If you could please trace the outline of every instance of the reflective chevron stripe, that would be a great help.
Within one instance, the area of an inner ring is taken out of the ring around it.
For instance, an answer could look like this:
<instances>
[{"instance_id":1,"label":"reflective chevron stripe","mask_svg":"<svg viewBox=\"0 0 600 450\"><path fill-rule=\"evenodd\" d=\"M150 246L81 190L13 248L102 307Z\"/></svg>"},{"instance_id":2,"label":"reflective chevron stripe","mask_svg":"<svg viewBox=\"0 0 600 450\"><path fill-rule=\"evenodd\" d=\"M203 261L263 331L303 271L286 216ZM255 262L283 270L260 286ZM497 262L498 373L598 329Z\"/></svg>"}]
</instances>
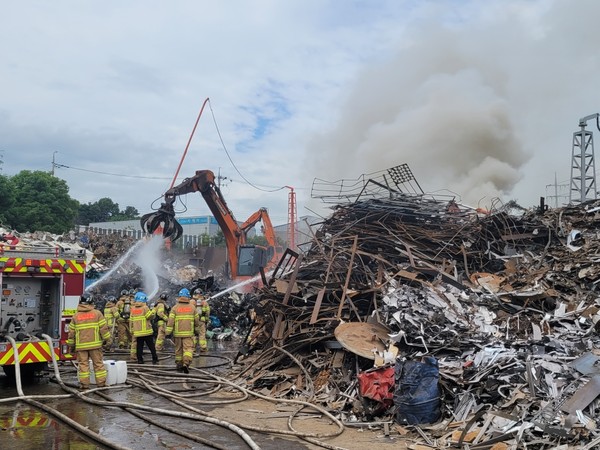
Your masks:
<instances>
[{"instance_id":1,"label":"reflective chevron stripe","mask_svg":"<svg viewBox=\"0 0 600 450\"><path fill-rule=\"evenodd\" d=\"M17 343L17 347L19 354L19 363L23 364L24 363L47 362L52 360L49 348L48 343L44 342L31 342L27 343ZM13 365L15 362L13 348L9 345L5 351L0 353L0 365ZM58 346L54 350L57 359L60 359L60 352Z\"/></svg>"},{"instance_id":2,"label":"reflective chevron stripe","mask_svg":"<svg viewBox=\"0 0 600 450\"><path fill-rule=\"evenodd\" d=\"M44 259L36 260L35 271L37 273L66 273L73 274L85 272L85 262L82 260L66 259L52 258L50 259ZM0 257L0 271L7 273L19 273L28 272L28 267L27 262L29 259L18 257Z\"/></svg>"}]
</instances>

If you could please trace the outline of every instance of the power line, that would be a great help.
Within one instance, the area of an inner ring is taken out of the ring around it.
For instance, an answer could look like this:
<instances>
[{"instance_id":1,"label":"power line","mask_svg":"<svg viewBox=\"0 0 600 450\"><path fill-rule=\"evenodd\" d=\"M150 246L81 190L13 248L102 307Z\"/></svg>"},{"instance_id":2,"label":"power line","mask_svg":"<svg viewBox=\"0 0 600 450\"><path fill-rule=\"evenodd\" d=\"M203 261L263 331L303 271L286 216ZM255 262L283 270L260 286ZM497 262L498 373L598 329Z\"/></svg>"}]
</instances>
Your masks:
<instances>
[{"instance_id":1,"label":"power line","mask_svg":"<svg viewBox=\"0 0 600 450\"><path fill-rule=\"evenodd\" d=\"M119 177L128 178L147 179L162 180L168 180L171 178L165 177L157 177L141 176L124 174L120 174L98 171L89 169L79 168L58 163L54 163L53 166L60 168L65 168L75 170L105 175L115 176Z\"/></svg>"},{"instance_id":2,"label":"power line","mask_svg":"<svg viewBox=\"0 0 600 450\"><path fill-rule=\"evenodd\" d=\"M275 192L284 188L280 188L276 186L258 184L255 186L261 186L265 188L271 188L274 190L265 192ZM242 183L244 182L234 178L227 178L232 182L237 182ZM311 189L309 188L301 188L303 187L296 188L296 187L293 189L298 190L302 190L307 191Z\"/></svg>"},{"instance_id":3,"label":"power line","mask_svg":"<svg viewBox=\"0 0 600 450\"><path fill-rule=\"evenodd\" d=\"M241 172L233 161L226 147L222 137L212 108L212 103L211 105L210 100L208 103L216 130L220 141L223 148L230 162L236 171L243 180L250 186L254 188L263 192L276 192L285 189L285 186L280 187L276 188L270 190L261 188L249 181Z\"/></svg>"},{"instance_id":4,"label":"power line","mask_svg":"<svg viewBox=\"0 0 600 450\"><path fill-rule=\"evenodd\" d=\"M221 134L210 100L207 99L214 125L222 147L227 157L237 173L244 181L248 185L262 192L276 192L287 188L285 186L265 186L271 188L269 189L262 188L248 180L241 172L236 165L228 151ZM171 180L167 177L159 177L141 176L125 174L121 174L99 171L75 167L53 162L53 168L64 168L86 172L112 176L127 178L143 179L162 180ZM1 160L0 158L0 171L1 169Z\"/></svg>"}]
</instances>

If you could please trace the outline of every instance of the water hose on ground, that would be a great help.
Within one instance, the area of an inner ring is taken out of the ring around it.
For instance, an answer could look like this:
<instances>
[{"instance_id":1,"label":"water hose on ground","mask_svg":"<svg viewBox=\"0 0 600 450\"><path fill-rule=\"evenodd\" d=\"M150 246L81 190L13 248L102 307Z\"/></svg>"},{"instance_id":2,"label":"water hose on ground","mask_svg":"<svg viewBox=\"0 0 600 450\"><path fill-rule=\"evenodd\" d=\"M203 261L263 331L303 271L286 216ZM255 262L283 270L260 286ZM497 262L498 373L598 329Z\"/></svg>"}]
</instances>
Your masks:
<instances>
[{"instance_id":1,"label":"water hose on ground","mask_svg":"<svg viewBox=\"0 0 600 450\"><path fill-rule=\"evenodd\" d=\"M313 438L333 437L342 433L344 428L342 423L327 411L317 405L298 400L278 399L259 394L242 387L228 380L200 370L210 378L185 375L166 372L171 378L179 376L188 381L218 384L216 388L197 395L205 395L215 392L224 384L228 385L240 391L244 396L236 399L211 402L208 404L220 404L243 401L251 395L272 402L282 402L303 405L288 420L288 426L291 431L285 430L279 430L233 423L223 421L205 412L190 407L179 400L194 401L183 395L179 395L166 389L159 388L155 382L150 382L145 376L137 374L141 381L132 383L139 386L140 384L147 389L171 400L175 403L194 412L198 412L201 416L139 405L130 403L110 401L105 402L93 400L76 391L75 395L93 404L104 406L118 406L137 416L157 426L161 426L159 423L145 417L133 409L203 421L219 425L236 432L253 449L260 448L249 438L245 439L238 431L245 434L241 428L254 431L294 436L323 447L334 449L339 448L319 441ZM298 432L291 424L295 415L306 406L317 410L328 417L338 426L339 430L332 434L318 434ZM219 449L219 444L208 442L203 442L203 438L195 436L180 430L172 430L168 430L190 439ZM54 353L51 351L56 379L65 390L70 391L61 379ZM146 367L155 375L160 378L159 371L162 367L131 364L131 366ZM306 370L298 360L289 355L287 351L277 347L276 349L289 356L301 367L306 375ZM307 387L314 396L314 387L307 382ZM50 339L49 344L53 341L48 336L44 336L46 340ZM218 357L218 355L201 355L209 357ZM108 442L107 447L116 448ZM230 358L221 357L231 363ZM104 393L96 393L106 398ZM86 394L95 391L90 389ZM227 363L214 366L221 366ZM307 375L307 380L311 379Z\"/></svg>"},{"instance_id":2,"label":"water hose on ground","mask_svg":"<svg viewBox=\"0 0 600 450\"><path fill-rule=\"evenodd\" d=\"M211 400L203 400L195 399L192 397L203 396L213 394L217 392L221 389L221 385L219 384L213 389L200 392L200 393L184 395L179 393L175 394L170 390L159 387L156 383L152 382L142 375L139 375L140 379L154 386L154 390L161 393L171 395L175 395L182 399L186 399L188 402L202 404L211 404L215 405L227 403L233 403L243 400L233 399ZM248 398L247 394L244 398Z\"/></svg>"},{"instance_id":3,"label":"water hose on ground","mask_svg":"<svg viewBox=\"0 0 600 450\"><path fill-rule=\"evenodd\" d=\"M177 428L171 426L167 426L160 421L147 417L131 408L123 408L129 413L155 426L170 432L213 448L220 450L228 450L229 448L199 436L191 434ZM95 393L109 401L113 400L109 396L100 392Z\"/></svg>"},{"instance_id":4,"label":"water hose on ground","mask_svg":"<svg viewBox=\"0 0 600 450\"><path fill-rule=\"evenodd\" d=\"M251 449L256 450L260 450L260 448L245 431L238 427L220 419L182 412L169 410L126 402L113 401L105 401L97 400L87 397L80 392L75 391L76 395L83 400L89 403L100 406L120 407L124 409L132 409L144 411L157 414L164 414L172 417L185 418L215 424L231 430L238 434ZM62 388L69 392L74 390L63 383L65 382L59 382ZM86 390L86 394L90 392Z\"/></svg>"},{"instance_id":5,"label":"water hose on ground","mask_svg":"<svg viewBox=\"0 0 600 450\"><path fill-rule=\"evenodd\" d=\"M342 422L321 406L300 400L275 398L263 395L245 388L216 375L207 373L200 369L196 369L208 376L210 376L223 383L231 385L247 392L251 395L261 399L276 403L287 403L300 405L317 410L330 419L338 428L337 432L326 434L301 433L295 434L300 437L308 437L321 438L338 436L340 434L344 431L344 426Z\"/></svg>"},{"instance_id":6,"label":"water hose on ground","mask_svg":"<svg viewBox=\"0 0 600 450\"><path fill-rule=\"evenodd\" d=\"M285 430L281 430L244 424L236 423L234 424L244 429L266 433L280 434L302 438L306 437L311 438L328 438L337 436L344 431L344 425L336 418L322 407L301 400L285 399L279 399L259 394L236 384L228 380L213 374L207 373L200 369L192 368L193 370L201 372L207 376L213 378L217 382L231 386L233 388L259 398L276 403L287 403L296 404L315 409L333 421L338 426L338 430L332 433L319 434ZM215 417L212 414L192 407L187 404L180 401L176 395L165 395L159 392L154 391L153 387L142 381L145 387L150 390L169 399L173 402L191 411L211 417ZM194 378L189 375L185 376L189 378Z\"/></svg>"},{"instance_id":7,"label":"water hose on ground","mask_svg":"<svg viewBox=\"0 0 600 450\"><path fill-rule=\"evenodd\" d=\"M55 409L25 396L22 389L19 356L18 349L15 340L8 335L7 338L11 344L13 349L15 364L15 374L17 391L19 395L18 399L32 406L42 410L52 415L94 441L102 444L109 448L116 450L129 450L128 448L114 443L108 440L96 433L83 426L69 417L61 413ZM55 369L58 370L55 355L53 349L52 341L50 338L49 347ZM48 335L44 335L46 340Z\"/></svg>"},{"instance_id":8,"label":"water hose on ground","mask_svg":"<svg viewBox=\"0 0 600 450\"><path fill-rule=\"evenodd\" d=\"M15 365L15 371L16 387L19 397L24 397L24 394L22 388L20 368L20 361L19 354L16 342L11 336L5 336L11 344L13 350ZM52 352L52 347L50 349Z\"/></svg>"}]
</instances>

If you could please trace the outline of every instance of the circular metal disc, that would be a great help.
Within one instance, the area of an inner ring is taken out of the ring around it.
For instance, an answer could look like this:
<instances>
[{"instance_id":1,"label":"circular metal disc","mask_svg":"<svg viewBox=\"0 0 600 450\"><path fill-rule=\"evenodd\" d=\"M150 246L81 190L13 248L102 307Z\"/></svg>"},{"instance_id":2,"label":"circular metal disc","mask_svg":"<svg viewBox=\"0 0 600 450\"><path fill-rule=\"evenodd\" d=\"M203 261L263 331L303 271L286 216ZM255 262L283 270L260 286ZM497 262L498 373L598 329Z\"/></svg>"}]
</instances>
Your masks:
<instances>
[{"instance_id":1,"label":"circular metal disc","mask_svg":"<svg viewBox=\"0 0 600 450\"><path fill-rule=\"evenodd\" d=\"M333 332L336 338L344 348L362 357L374 360L375 358L373 351L375 348L378 352L382 352L386 348L384 344L389 338L388 334L389 332L385 326L375 323L353 322L339 324Z\"/></svg>"}]
</instances>

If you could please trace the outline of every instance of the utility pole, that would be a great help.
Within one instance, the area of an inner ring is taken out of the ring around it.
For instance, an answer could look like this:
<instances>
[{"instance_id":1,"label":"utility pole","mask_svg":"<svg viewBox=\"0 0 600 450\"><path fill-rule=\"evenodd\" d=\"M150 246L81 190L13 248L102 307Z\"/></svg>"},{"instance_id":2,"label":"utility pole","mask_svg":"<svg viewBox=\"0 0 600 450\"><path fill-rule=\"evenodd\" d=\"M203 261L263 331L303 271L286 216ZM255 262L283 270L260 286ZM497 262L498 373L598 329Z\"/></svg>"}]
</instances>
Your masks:
<instances>
[{"instance_id":1,"label":"utility pole","mask_svg":"<svg viewBox=\"0 0 600 450\"><path fill-rule=\"evenodd\" d=\"M549 187L553 188L554 195L545 195L549 199L553 199L554 208L559 208L559 198L568 199L569 195L563 193L559 194L559 189L562 193L568 186L568 184L558 184L556 171L555 173L555 179L553 184L546 185L546 190L547 192Z\"/></svg>"},{"instance_id":2,"label":"utility pole","mask_svg":"<svg viewBox=\"0 0 600 450\"><path fill-rule=\"evenodd\" d=\"M217 178L217 186L220 190L221 184L221 180L225 180L224 181L228 179L228 177L222 176L221 177L220 170L221 168L219 167Z\"/></svg>"},{"instance_id":3,"label":"utility pole","mask_svg":"<svg viewBox=\"0 0 600 450\"><path fill-rule=\"evenodd\" d=\"M52 162L51 175L54 176L55 174L55 154L59 152L58 151L54 151L52 157Z\"/></svg>"},{"instance_id":4,"label":"utility pole","mask_svg":"<svg viewBox=\"0 0 600 450\"><path fill-rule=\"evenodd\" d=\"M2 173L2 169L4 161L3 162L4 152L3 150L0 150L0 173Z\"/></svg>"}]
</instances>

